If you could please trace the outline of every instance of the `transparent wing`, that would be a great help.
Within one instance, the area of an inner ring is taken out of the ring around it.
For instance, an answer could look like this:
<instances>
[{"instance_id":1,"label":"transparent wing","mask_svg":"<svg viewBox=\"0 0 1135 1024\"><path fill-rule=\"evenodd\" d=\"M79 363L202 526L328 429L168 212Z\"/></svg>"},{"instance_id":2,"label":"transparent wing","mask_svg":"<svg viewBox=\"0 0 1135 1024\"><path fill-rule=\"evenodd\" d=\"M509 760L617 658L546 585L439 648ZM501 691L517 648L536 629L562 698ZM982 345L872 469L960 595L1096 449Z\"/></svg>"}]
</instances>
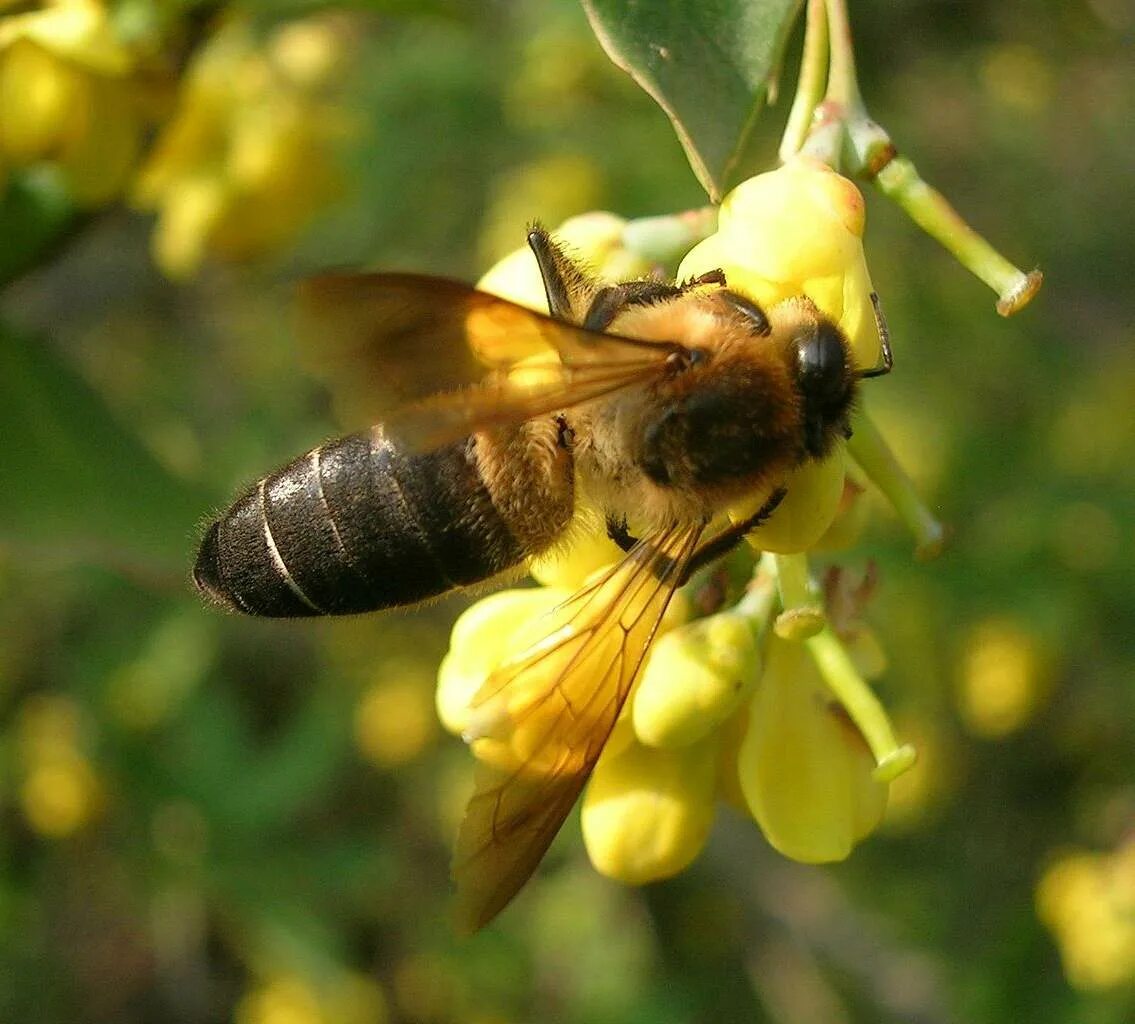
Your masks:
<instances>
[{"instance_id":1,"label":"transparent wing","mask_svg":"<svg viewBox=\"0 0 1135 1024\"><path fill-rule=\"evenodd\" d=\"M489 371L504 373L527 359L576 369L575 384L592 364L663 367L668 356L683 349L678 344L638 341L584 330L448 278L398 273L333 273L310 278L299 285L298 331L309 367L332 387L340 416L351 426L362 426L383 419L391 409L440 393L453 392L481 383Z\"/></svg>"},{"instance_id":2,"label":"transparent wing","mask_svg":"<svg viewBox=\"0 0 1135 1024\"><path fill-rule=\"evenodd\" d=\"M459 832L453 864L458 927L471 932L481 927L504 908L536 868L578 798L612 730L664 612L702 533L700 524L665 529L641 542L621 563L549 616L563 625L490 677L477 695L467 736L477 757L474 791Z\"/></svg>"}]
</instances>

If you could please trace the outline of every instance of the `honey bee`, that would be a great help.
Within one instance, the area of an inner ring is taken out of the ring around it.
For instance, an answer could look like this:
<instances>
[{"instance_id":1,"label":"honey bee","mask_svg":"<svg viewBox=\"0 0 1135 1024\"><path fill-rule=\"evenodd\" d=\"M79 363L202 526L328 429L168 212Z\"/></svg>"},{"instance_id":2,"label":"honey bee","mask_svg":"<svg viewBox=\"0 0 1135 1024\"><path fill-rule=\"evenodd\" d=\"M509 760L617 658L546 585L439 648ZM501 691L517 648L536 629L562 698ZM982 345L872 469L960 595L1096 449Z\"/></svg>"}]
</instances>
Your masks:
<instances>
[{"instance_id":1,"label":"honey bee","mask_svg":"<svg viewBox=\"0 0 1135 1024\"><path fill-rule=\"evenodd\" d=\"M309 322L339 345L350 389L379 422L368 429L322 444L254 484L206 530L192 575L200 592L229 609L260 616L338 615L406 605L507 574L564 541L580 506L598 510L625 558L568 603L569 624L493 674L474 699L467 739L479 745L475 791L459 833L453 869L461 924L475 931L502 910L531 875L572 808L604 747L673 593L700 567L725 553L776 509L789 470L827 455L846 434L860 381L891 370L891 349L880 317L881 365L858 369L842 331L803 295L764 309L729 287L721 270L678 284L645 279L604 285L538 226L527 235L543 279L550 317L448 279L394 273L322 275L305 283L300 294ZM768 496L755 515L714 531L724 509L753 494ZM379 409L392 389L411 400L387 413Z\"/></svg>"}]
</instances>

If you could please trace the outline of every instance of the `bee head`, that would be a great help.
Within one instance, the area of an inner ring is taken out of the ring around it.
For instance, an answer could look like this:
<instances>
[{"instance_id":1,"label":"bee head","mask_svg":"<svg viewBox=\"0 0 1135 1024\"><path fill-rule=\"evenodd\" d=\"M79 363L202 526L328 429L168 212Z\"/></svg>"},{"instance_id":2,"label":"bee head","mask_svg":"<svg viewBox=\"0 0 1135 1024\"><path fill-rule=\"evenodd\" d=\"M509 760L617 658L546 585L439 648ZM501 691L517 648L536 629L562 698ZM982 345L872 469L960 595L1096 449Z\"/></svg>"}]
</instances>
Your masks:
<instances>
[{"instance_id":1,"label":"bee head","mask_svg":"<svg viewBox=\"0 0 1135 1024\"><path fill-rule=\"evenodd\" d=\"M839 434L847 434L849 414L855 397L857 377L846 339L834 323L821 315L799 324L793 335L790 353L794 358L793 370L797 389L803 404L804 440L807 454L815 459L827 455Z\"/></svg>"}]
</instances>

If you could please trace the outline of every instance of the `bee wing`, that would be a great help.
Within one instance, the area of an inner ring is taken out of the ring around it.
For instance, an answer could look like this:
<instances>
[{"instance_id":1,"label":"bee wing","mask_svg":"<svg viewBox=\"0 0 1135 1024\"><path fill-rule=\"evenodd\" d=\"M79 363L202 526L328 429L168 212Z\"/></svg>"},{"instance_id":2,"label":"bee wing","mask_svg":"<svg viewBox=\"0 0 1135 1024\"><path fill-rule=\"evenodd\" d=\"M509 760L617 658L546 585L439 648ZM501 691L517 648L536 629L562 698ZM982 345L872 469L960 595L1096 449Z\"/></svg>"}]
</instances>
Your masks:
<instances>
[{"instance_id":1,"label":"bee wing","mask_svg":"<svg viewBox=\"0 0 1135 1024\"><path fill-rule=\"evenodd\" d=\"M662 377L666 371L665 358L653 357L573 365L554 362L527 363L507 373L493 374L477 385L401 407L383 418L383 429L386 437L397 437L402 446L421 451L431 450L480 430L506 426L563 410L637 384L647 384Z\"/></svg>"},{"instance_id":2,"label":"bee wing","mask_svg":"<svg viewBox=\"0 0 1135 1024\"><path fill-rule=\"evenodd\" d=\"M509 422L547 412L558 383L557 409L576 402L568 400L577 389L582 402L595 395L595 377L604 378L613 388L626 385L609 379L616 370L626 370L629 384L648 372L659 373L672 353L683 350L678 344L649 342L590 332L448 278L398 273L330 273L300 283L298 329L310 368L333 386L340 415L355 427L384 419L392 408L440 393L455 392L486 383L479 398L458 397L449 416L475 429L482 422L475 410L492 403L510 407ZM531 374L523 386L508 383L507 372L522 361L540 359L548 368L546 386L534 389ZM434 416L445 401L433 405ZM485 383L489 371L497 373Z\"/></svg>"},{"instance_id":3,"label":"bee wing","mask_svg":"<svg viewBox=\"0 0 1135 1024\"><path fill-rule=\"evenodd\" d=\"M475 932L502 910L532 874L576 802L614 726L662 616L702 533L700 524L666 529L642 541L616 568L551 614L568 617L560 628L490 676L475 699L467 738L476 753L475 788L460 828L453 862L458 926Z\"/></svg>"}]
</instances>

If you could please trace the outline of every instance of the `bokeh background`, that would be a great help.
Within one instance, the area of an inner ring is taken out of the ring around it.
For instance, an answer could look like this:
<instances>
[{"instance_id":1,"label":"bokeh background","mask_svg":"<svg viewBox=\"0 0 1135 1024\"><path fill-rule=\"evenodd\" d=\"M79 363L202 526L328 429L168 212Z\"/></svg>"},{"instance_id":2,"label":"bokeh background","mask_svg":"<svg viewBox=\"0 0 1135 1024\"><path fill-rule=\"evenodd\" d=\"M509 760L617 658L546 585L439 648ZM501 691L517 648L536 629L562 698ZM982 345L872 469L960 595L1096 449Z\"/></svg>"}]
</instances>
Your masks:
<instances>
[{"instance_id":1,"label":"bokeh background","mask_svg":"<svg viewBox=\"0 0 1135 1024\"><path fill-rule=\"evenodd\" d=\"M1135 1020L1135 304L1132 298L1135 12L1122 0L852 4L862 85L871 111L922 170L1010 258L1047 274L1040 297L1011 321L994 314L994 296L880 196L869 196L867 255L894 334L898 370L870 396L878 420L954 536L937 562L915 563L909 539L881 502L846 564L878 563L882 582L870 618L890 658L882 695L922 760L894 789L886 825L838 867L802 867L773 854L752 824L723 813L706 854L680 878L643 889L620 888L589 868L573 817L538 876L498 923L472 940L456 940L448 924L447 864L471 759L433 718L433 680L460 597L414 613L297 624L236 619L202 606L187 582L199 527L238 487L336 431L329 394L290 334L287 295L294 278L326 265L377 265L473 278L522 241L525 224L605 208L635 218L705 202L665 116L602 54L574 0L376 2L349 8L298 2L194 5L132 1L112 11L136 55L125 73L111 51L76 56L44 109L88 111L42 139L21 82L51 79L51 62L0 32L0 124L18 124L0 226L0 1020L298 1024L585 1022L1121 1022ZM85 92L93 66L119 68L94 100ZM765 115L771 166L785 105ZM0 3L0 25L37 5Z\"/></svg>"}]
</instances>

